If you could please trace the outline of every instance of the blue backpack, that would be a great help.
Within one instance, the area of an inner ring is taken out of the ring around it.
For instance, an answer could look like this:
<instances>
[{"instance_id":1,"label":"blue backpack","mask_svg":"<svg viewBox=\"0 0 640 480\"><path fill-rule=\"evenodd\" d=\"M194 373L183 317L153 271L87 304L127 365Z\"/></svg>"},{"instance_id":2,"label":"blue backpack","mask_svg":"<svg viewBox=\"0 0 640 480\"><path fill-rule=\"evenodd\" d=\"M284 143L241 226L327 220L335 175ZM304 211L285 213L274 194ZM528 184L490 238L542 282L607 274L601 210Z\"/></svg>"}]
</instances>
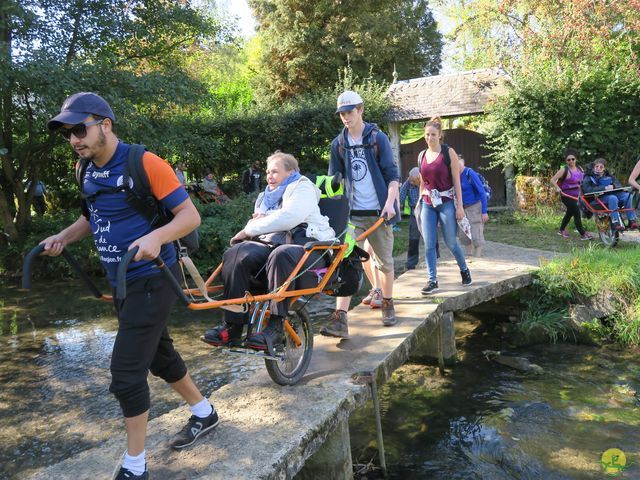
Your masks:
<instances>
[{"instance_id":1,"label":"blue backpack","mask_svg":"<svg viewBox=\"0 0 640 480\"><path fill-rule=\"evenodd\" d=\"M483 176L483 175L478 172L474 170L474 172L478 175L479 179L482 184L486 196L487 202L491 199L492 195L492 190L488 182ZM474 184L471 182L470 173L471 170L468 166L467 169L466 174L468 182L472 185Z\"/></svg>"}]
</instances>

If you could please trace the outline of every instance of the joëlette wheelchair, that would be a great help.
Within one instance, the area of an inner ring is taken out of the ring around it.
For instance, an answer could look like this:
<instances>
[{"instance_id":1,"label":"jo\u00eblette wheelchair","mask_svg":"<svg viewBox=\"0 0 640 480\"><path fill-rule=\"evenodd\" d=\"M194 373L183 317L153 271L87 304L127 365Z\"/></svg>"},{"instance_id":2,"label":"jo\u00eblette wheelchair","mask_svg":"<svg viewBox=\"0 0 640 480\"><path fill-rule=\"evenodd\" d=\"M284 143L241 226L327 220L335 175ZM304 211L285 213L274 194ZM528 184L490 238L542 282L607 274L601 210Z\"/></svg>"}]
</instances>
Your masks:
<instances>
[{"instance_id":1,"label":"jo\u00eblette wheelchair","mask_svg":"<svg viewBox=\"0 0 640 480\"><path fill-rule=\"evenodd\" d=\"M268 373L274 382L281 385L294 385L302 379L310 363L313 347L313 333L311 321L306 305L313 296L320 293L336 296L350 296L360 288L362 281L362 268L361 263L369 259L368 254L351 243L344 241L348 228L349 206L347 197L342 194L341 179L333 177L319 177L314 180L323 192L319 205L321 213L329 218L329 223L339 237L334 241L313 241L304 245L305 252L302 258L284 283L273 291L260 294L247 293L241 298L221 299L224 286L221 282L222 263L204 282L188 255L180 260L197 286L193 288L186 286L186 275L183 288L159 257L154 260L161 273L169 283L181 302L191 310L206 310L220 308L249 314L249 320L246 335L260 332L265 328L270 314L269 305L271 301L281 301L286 298L290 299L288 315L284 322L284 343L275 351L258 351L240 346L218 346L232 353L248 354L263 357ZM97 299L112 301L111 295L102 294L86 274L72 255L64 249L62 254ZM126 298L126 269L138 250L133 248L125 254L118 267L116 298L120 300ZM37 245L25 258L23 269L23 289L31 288L31 273L33 261L44 249L44 245ZM295 278L310 270L318 276L318 284L311 288L293 290L289 288ZM311 254L317 250L330 259L321 268L303 267ZM360 243L385 221L380 217L372 227L354 239ZM353 269L359 272L354 278Z\"/></svg>"},{"instance_id":2,"label":"jo\u00eblette wheelchair","mask_svg":"<svg viewBox=\"0 0 640 480\"><path fill-rule=\"evenodd\" d=\"M601 199L601 197L619 192L627 192L631 195L635 194L632 187L617 188L588 193L584 193L581 189L578 197L572 196L565 193L560 194L572 199L577 200L581 211L587 219L593 217L595 223L597 227L600 240L607 248L612 248L616 246L620 238L621 232L615 229L611 221L611 213L616 212L619 214L626 213L635 210L632 208L619 208L612 211ZM632 198L632 206L635 202ZM622 216L620 220L622 223Z\"/></svg>"}]
</instances>

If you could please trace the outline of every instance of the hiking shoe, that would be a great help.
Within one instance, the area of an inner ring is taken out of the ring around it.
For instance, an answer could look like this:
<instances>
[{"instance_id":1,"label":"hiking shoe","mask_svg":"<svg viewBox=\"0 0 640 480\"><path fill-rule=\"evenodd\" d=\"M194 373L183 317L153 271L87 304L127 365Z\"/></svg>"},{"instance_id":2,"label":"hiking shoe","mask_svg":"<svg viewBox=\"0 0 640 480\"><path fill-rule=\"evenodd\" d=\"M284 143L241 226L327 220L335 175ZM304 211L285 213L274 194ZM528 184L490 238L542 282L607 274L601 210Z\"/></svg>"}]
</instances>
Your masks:
<instances>
[{"instance_id":1,"label":"hiking shoe","mask_svg":"<svg viewBox=\"0 0 640 480\"><path fill-rule=\"evenodd\" d=\"M171 447L176 450L184 448L193 444L199 438L207 434L218 425L219 421L217 413L214 408L212 412L207 418L201 418L194 415L191 416L187 424L174 438L171 443ZM135 479L139 477L131 477Z\"/></svg>"},{"instance_id":2,"label":"hiking shoe","mask_svg":"<svg viewBox=\"0 0 640 480\"><path fill-rule=\"evenodd\" d=\"M568 238L570 237L569 233L564 230L560 230L556 233L560 236L564 238Z\"/></svg>"},{"instance_id":3,"label":"hiking shoe","mask_svg":"<svg viewBox=\"0 0 640 480\"><path fill-rule=\"evenodd\" d=\"M326 319L330 321L328 324L320 329L320 334L326 336L349 339L347 313L341 310L338 310L331 313Z\"/></svg>"},{"instance_id":4,"label":"hiking shoe","mask_svg":"<svg viewBox=\"0 0 640 480\"><path fill-rule=\"evenodd\" d=\"M121 467L119 472L117 476L116 476L114 480L149 480L149 474L147 470L142 475L135 475L129 470L123 467Z\"/></svg>"},{"instance_id":5,"label":"hiking shoe","mask_svg":"<svg viewBox=\"0 0 640 480\"><path fill-rule=\"evenodd\" d=\"M470 272L468 268L465 270L460 272L462 280L462 284L463 286L467 286L472 284L472 280Z\"/></svg>"},{"instance_id":6,"label":"hiking shoe","mask_svg":"<svg viewBox=\"0 0 640 480\"><path fill-rule=\"evenodd\" d=\"M584 232L586 233L580 236L580 240L584 240L585 241L589 240L593 240L593 237L594 238L592 234L588 232Z\"/></svg>"},{"instance_id":7,"label":"hiking shoe","mask_svg":"<svg viewBox=\"0 0 640 480\"><path fill-rule=\"evenodd\" d=\"M218 326L211 329L207 330L202 338L203 341L213 346L227 346L240 345L243 328L243 324L234 324L227 323L227 324Z\"/></svg>"},{"instance_id":8,"label":"hiking shoe","mask_svg":"<svg viewBox=\"0 0 640 480\"><path fill-rule=\"evenodd\" d=\"M437 281L429 281L429 283L424 287L421 290L422 295L427 295L435 292L439 290L438 283Z\"/></svg>"},{"instance_id":9,"label":"hiking shoe","mask_svg":"<svg viewBox=\"0 0 640 480\"><path fill-rule=\"evenodd\" d=\"M381 289L377 288L372 288L366 297L362 301L363 304L368 305L372 308L380 308L382 305L382 293Z\"/></svg>"},{"instance_id":10,"label":"hiking shoe","mask_svg":"<svg viewBox=\"0 0 640 480\"><path fill-rule=\"evenodd\" d=\"M618 232L623 232L625 229L623 225L621 223L617 222L612 222L613 229Z\"/></svg>"},{"instance_id":11,"label":"hiking shoe","mask_svg":"<svg viewBox=\"0 0 640 480\"><path fill-rule=\"evenodd\" d=\"M395 311L393 301L393 299L385 299L383 298L381 307L382 311L382 322L384 326L391 326L395 325L397 321L395 315Z\"/></svg>"},{"instance_id":12,"label":"hiking shoe","mask_svg":"<svg viewBox=\"0 0 640 480\"><path fill-rule=\"evenodd\" d=\"M253 334L247 338L246 345L248 348L267 351L272 355L275 353L275 350L283 345L284 339L283 318L277 317L279 318L272 317L267 326L262 332Z\"/></svg>"},{"instance_id":13,"label":"hiking shoe","mask_svg":"<svg viewBox=\"0 0 640 480\"><path fill-rule=\"evenodd\" d=\"M629 227L628 228L632 230L637 230L639 226L638 227L638 223L636 221L632 221L629 225Z\"/></svg>"}]
</instances>

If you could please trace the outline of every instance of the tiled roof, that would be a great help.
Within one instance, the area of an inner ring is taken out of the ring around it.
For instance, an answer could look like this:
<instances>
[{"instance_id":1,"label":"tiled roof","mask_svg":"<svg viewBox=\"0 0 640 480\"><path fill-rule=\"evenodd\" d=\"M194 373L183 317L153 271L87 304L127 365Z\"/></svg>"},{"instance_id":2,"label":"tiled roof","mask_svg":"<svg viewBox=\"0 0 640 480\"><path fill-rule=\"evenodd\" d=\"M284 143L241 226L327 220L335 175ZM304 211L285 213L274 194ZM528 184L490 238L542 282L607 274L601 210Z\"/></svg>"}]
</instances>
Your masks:
<instances>
[{"instance_id":1,"label":"tiled roof","mask_svg":"<svg viewBox=\"0 0 640 480\"><path fill-rule=\"evenodd\" d=\"M472 114L483 113L485 104L494 96L505 92L505 82L510 79L503 71L497 68L487 68L456 73L432 76L400 81L392 84L388 91L392 106L385 116L385 120L398 122L428 119L436 114L443 118Z\"/></svg>"}]
</instances>

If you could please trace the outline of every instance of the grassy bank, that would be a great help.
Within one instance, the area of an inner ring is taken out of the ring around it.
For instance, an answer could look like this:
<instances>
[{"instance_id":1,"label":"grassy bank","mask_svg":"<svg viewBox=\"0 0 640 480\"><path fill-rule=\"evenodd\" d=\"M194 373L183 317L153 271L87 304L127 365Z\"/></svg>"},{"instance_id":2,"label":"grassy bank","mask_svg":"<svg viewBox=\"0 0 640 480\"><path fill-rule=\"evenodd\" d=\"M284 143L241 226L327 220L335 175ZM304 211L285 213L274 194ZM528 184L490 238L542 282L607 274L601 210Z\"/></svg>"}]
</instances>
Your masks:
<instances>
[{"instance_id":1,"label":"grassy bank","mask_svg":"<svg viewBox=\"0 0 640 480\"><path fill-rule=\"evenodd\" d=\"M490 213L490 220L485 226L485 236L487 240L519 246L563 253L570 253L577 249L579 252L592 246L603 247L597 238L596 227L594 221L583 219L583 224L586 230L591 232L596 238L591 241L581 241L572 221L567 228L571 238L566 239L561 237L557 234L563 213L547 208L541 208L534 212L496 213ZM615 250L632 250L635 246L621 241Z\"/></svg>"},{"instance_id":2,"label":"grassy bank","mask_svg":"<svg viewBox=\"0 0 640 480\"><path fill-rule=\"evenodd\" d=\"M540 268L536 275L535 286L540 293L537 309L545 308L551 322L561 309L571 303L580 304L586 299L598 295L607 300L614 310L600 327L594 322L594 328L601 328L601 334L609 336L623 345L640 345L640 249L634 246L622 249L607 250L593 246L579 251L575 251L573 255L557 258Z\"/></svg>"}]
</instances>

